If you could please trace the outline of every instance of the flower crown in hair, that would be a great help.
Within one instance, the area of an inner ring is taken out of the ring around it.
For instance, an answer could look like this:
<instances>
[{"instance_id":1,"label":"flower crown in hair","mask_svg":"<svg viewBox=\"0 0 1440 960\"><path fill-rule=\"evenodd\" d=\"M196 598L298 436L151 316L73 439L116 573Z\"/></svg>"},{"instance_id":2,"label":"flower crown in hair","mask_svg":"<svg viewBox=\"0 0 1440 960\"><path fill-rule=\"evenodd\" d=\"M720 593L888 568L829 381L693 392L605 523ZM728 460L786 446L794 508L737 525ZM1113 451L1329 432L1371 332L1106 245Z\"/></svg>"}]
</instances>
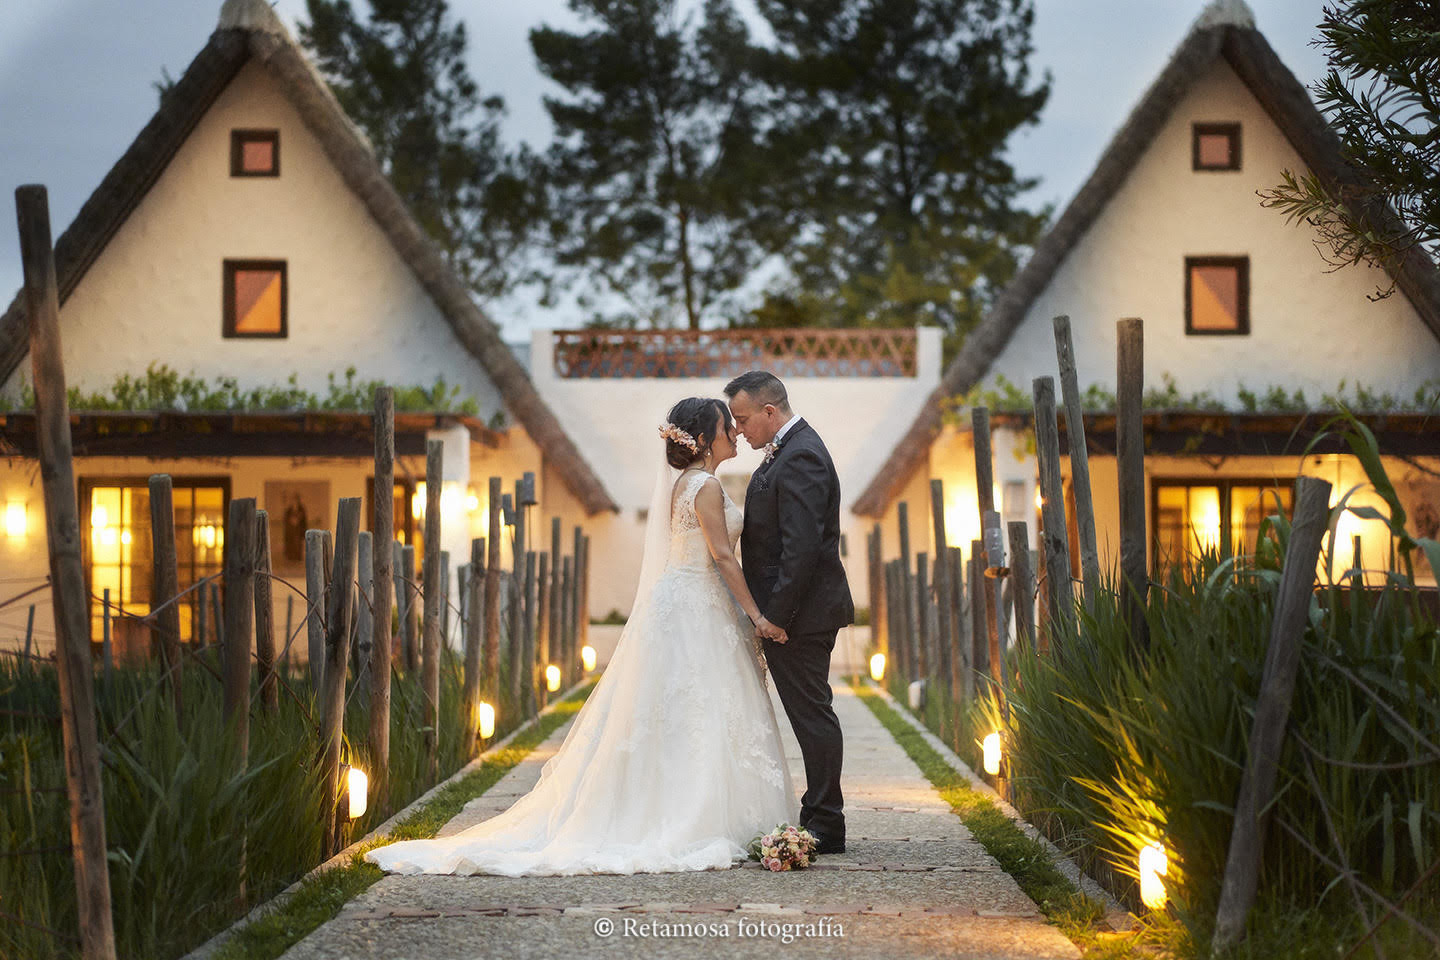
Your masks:
<instances>
[{"instance_id":1,"label":"flower crown in hair","mask_svg":"<svg viewBox=\"0 0 1440 960\"><path fill-rule=\"evenodd\" d=\"M688 448L693 452L698 453L698 445L695 439L687 432L672 423L666 422L659 427L659 435L668 440L672 440Z\"/></svg>"}]
</instances>

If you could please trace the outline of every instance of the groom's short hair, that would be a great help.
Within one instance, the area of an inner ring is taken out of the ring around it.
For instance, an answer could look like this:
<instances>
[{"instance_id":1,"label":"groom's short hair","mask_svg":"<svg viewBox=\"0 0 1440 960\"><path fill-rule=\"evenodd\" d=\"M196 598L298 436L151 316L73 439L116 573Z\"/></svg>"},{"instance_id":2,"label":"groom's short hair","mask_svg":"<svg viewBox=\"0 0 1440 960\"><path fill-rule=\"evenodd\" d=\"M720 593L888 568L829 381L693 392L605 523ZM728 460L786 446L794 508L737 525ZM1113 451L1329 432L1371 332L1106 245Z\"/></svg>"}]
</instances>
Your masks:
<instances>
[{"instance_id":1,"label":"groom's short hair","mask_svg":"<svg viewBox=\"0 0 1440 960\"><path fill-rule=\"evenodd\" d=\"M770 372L762 370L753 370L740 375L729 382L724 389L725 396L732 399L742 390L762 404L772 404L778 409L788 411L789 407L787 391L780 379Z\"/></svg>"}]
</instances>

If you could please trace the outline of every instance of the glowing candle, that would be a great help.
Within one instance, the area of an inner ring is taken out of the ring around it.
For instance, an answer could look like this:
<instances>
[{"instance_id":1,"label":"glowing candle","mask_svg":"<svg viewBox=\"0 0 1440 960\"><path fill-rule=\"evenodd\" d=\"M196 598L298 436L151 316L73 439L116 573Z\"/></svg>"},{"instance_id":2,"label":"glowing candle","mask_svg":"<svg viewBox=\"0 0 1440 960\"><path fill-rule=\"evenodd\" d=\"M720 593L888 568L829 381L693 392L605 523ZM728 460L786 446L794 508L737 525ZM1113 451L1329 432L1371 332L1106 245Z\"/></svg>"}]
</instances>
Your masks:
<instances>
[{"instance_id":1,"label":"glowing candle","mask_svg":"<svg viewBox=\"0 0 1440 960\"><path fill-rule=\"evenodd\" d=\"M357 819L366 812L367 806L368 778L364 771L356 767L352 766L348 768L347 781L349 808L349 819Z\"/></svg>"},{"instance_id":2,"label":"glowing candle","mask_svg":"<svg viewBox=\"0 0 1440 960\"><path fill-rule=\"evenodd\" d=\"M23 501L11 501L6 504L5 519L5 528L7 536L17 538L25 537L28 532L28 521L26 505Z\"/></svg>"},{"instance_id":3,"label":"glowing candle","mask_svg":"<svg viewBox=\"0 0 1440 960\"><path fill-rule=\"evenodd\" d=\"M479 707L479 734L482 739L489 739L494 735L495 723L495 711L493 705L487 702L480 702Z\"/></svg>"}]
</instances>

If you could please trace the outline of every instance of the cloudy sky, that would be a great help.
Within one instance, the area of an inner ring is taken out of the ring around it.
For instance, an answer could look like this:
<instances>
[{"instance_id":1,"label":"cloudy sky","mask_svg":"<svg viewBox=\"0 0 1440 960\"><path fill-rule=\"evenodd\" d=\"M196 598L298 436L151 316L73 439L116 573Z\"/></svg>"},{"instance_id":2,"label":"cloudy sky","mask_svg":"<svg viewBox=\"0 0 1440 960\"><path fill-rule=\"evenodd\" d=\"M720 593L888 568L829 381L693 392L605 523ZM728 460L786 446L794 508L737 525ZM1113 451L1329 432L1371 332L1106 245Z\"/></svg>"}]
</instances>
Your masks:
<instances>
[{"instance_id":1,"label":"cloudy sky","mask_svg":"<svg viewBox=\"0 0 1440 960\"><path fill-rule=\"evenodd\" d=\"M156 82L164 69L177 78L214 28L221 0L143 0L118 3L99 0L6 0L6 29L0 33L0 183L9 197L17 185L41 181L48 186L55 234L59 234L157 108ZM1062 205L1080 185L1115 130L1162 66L1204 4L1198 0L1036 0L1034 74L1052 73L1053 92L1039 124L1013 139L1010 157L1021 174L1042 178L1029 201ZM503 94L508 106L507 135L541 147L551 132L540 97L556 89L536 70L526 36L535 25L574 26L578 22L563 0L450 0L451 10L470 27L470 69L485 92ZM1300 81L1310 85L1325 71L1323 55L1311 45L1323 0L1250 0L1259 27ZM491 307L508 340L521 340L531 326L567 326L578 317L541 309L523 295ZM0 222L0 297L6 303L22 281L11 199ZM292 29L305 10L304 0L277 0L276 8Z\"/></svg>"}]
</instances>

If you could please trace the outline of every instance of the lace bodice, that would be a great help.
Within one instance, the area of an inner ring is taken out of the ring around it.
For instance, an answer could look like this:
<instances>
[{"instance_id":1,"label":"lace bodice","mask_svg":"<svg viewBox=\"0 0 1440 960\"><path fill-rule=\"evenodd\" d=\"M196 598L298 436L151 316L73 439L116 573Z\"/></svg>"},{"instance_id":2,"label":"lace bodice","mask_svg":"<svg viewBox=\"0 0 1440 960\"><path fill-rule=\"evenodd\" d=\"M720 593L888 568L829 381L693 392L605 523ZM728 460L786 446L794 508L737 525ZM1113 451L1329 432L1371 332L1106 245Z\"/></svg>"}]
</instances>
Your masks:
<instances>
[{"instance_id":1,"label":"lace bodice","mask_svg":"<svg viewBox=\"0 0 1440 960\"><path fill-rule=\"evenodd\" d=\"M699 572L715 570L695 508L695 499L700 489L713 475L701 470L695 470L679 479L672 499L671 536L668 567ZM726 529L732 551L736 546L742 529L743 515L721 486Z\"/></svg>"}]
</instances>

